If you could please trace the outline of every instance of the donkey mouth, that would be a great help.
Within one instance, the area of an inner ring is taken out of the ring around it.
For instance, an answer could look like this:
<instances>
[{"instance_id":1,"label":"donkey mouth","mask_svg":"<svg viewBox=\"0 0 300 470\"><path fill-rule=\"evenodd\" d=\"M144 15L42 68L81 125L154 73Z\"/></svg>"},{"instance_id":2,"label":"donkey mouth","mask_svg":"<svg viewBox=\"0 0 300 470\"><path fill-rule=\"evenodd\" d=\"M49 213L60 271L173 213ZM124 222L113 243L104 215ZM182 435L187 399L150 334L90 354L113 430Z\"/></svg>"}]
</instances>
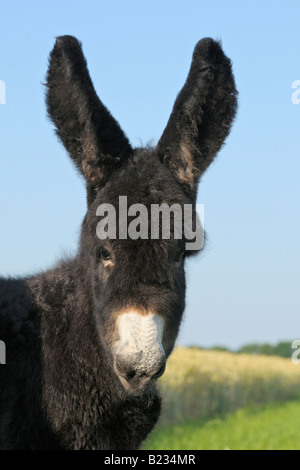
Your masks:
<instances>
[{"instance_id":1,"label":"donkey mouth","mask_svg":"<svg viewBox=\"0 0 300 470\"><path fill-rule=\"evenodd\" d=\"M162 344L164 321L162 317L156 314L141 315L138 311L129 311L120 315L118 319L119 339L115 352L114 368L122 384L126 390L133 392L143 391L152 384L164 373L166 364L166 359L164 350Z\"/></svg>"}]
</instances>

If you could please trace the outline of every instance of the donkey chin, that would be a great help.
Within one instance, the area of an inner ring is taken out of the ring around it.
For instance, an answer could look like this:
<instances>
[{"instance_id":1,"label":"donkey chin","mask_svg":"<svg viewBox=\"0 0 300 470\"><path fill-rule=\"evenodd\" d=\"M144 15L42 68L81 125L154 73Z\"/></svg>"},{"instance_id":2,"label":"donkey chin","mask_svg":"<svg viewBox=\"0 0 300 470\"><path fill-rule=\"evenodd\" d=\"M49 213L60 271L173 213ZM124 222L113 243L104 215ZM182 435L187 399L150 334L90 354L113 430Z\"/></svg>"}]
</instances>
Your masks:
<instances>
[{"instance_id":1,"label":"donkey chin","mask_svg":"<svg viewBox=\"0 0 300 470\"><path fill-rule=\"evenodd\" d=\"M164 373L166 364L166 357L162 342L164 327L164 320L160 315L151 312L146 314L135 310L133 310L118 314L117 323L119 338L114 347L114 368L125 390L132 395L138 395L155 386L156 379Z\"/></svg>"}]
</instances>

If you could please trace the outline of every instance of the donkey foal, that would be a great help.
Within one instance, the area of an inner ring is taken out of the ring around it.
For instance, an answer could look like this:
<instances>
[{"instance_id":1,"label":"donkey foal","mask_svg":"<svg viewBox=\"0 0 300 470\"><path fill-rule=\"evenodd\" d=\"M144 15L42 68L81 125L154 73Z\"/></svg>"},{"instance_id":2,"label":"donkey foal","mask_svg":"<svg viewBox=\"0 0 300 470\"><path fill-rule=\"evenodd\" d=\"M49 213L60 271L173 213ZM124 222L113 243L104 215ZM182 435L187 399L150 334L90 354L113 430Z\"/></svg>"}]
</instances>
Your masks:
<instances>
[{"instance_id":1,"label":"donkey foal","mask_svg":"<svg viewBox=\"0 0 300 470\"><path fill-rule=\"evenodd\" d=\"M148 208L153 204L195 205L199 179L216 155L228 134L236 112L237 96L230 60L225 56L219 43L206 37L196 45L188 78L177 98L167 125L156 147L152 149L133 149L119 125L96 95L79 42L72 35L58 37L50 56L47 78L47 109L60 139L86 182L88 209L82 225L78 254L74 259L64 260L51 270L25 279L0 279L0 337L6 344L6 364L0 366L0 448L7 449L137 449L159 418L160 400L155 380L164 372L166 360L174 347L185 304L184 259L196 251L187 250L183 239L176 239L173 230L169 239L122 238L118 226L116 237L99 239L95 232L100 219L96 213L100 204L109 203L119 212L119 196L126 196L129 204L139 203Z\"/></svg>"}]
</instances>

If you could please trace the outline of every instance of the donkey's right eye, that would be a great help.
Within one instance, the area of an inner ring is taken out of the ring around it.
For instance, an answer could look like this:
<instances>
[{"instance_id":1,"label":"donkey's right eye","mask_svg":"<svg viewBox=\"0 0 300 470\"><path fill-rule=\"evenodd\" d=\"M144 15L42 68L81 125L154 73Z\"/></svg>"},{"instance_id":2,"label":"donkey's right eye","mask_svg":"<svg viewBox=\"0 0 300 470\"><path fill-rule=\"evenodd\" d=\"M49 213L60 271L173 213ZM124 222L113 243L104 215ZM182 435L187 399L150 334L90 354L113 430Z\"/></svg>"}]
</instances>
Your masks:
<instances>
[{"instance_id":1,"label":"donkey's right eye","mask_svg":"<svg viewBox=\"0 0 300 470\"><path fill-rule=\"evenodd\" d=\"M101 260L107 261L111 260L111 255L109 251L105 248L101 247L96 250L96 254L98 259L103 259Z\"/></svg>"}]
</instances>

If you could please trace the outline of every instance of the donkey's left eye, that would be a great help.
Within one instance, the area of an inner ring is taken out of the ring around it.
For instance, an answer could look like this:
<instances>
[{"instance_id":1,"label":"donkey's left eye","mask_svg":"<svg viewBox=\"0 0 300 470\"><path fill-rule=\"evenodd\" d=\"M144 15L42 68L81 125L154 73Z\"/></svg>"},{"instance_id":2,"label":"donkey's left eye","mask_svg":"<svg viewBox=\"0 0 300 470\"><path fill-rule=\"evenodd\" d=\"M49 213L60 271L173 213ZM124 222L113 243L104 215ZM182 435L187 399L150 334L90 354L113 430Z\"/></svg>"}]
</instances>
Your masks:
<instances>
[{"instance_id":1,"label":"donkey's left eye","mask_svg":"<svg viewBox=\"0 0 300 470\"><path fill-rule=\"evenodd\" d=\"M184 250L181 250L177 252L174 257L174 261L179 262L181 261L184 256L185 252Z\"/></svg>"}]
</instances>

